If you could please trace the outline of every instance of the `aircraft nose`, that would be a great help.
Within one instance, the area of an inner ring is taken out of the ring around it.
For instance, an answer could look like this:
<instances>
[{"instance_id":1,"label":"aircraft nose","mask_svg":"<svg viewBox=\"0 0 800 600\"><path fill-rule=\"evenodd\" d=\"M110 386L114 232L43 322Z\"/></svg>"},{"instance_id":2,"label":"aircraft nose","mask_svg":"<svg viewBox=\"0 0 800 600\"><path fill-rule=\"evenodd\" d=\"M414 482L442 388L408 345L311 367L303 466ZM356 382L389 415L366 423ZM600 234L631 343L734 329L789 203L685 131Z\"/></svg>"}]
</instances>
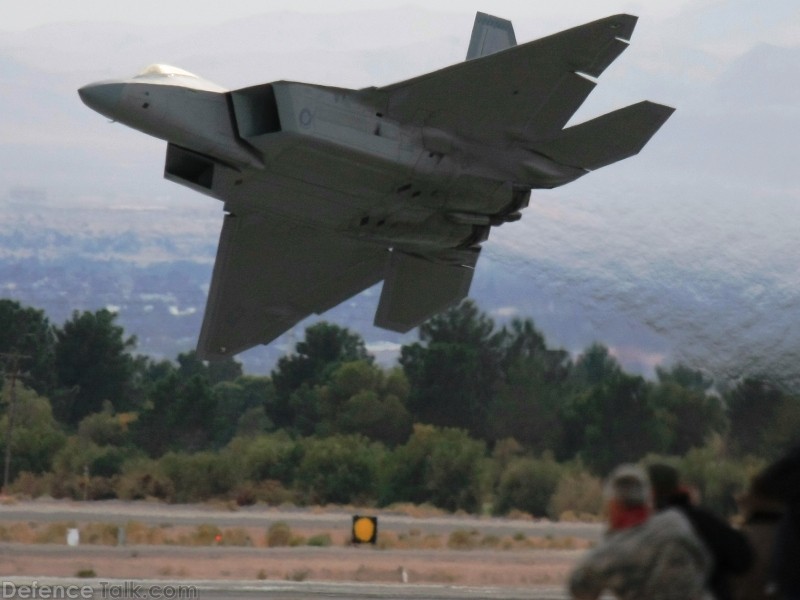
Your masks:
<instances>
[{"instance_id":1,"label":"aircraft nose","mask_svg":"<svg viewBox=\"0 0 800 600\"><path fill-rule=\"evenodd\" d=\"M115 114L121 98L124 84L117 82L103 82L90 84L82 87L78 90L79 95L84 103L94 110L110 118L115 118Z\"/></svg>"}]
</instances>

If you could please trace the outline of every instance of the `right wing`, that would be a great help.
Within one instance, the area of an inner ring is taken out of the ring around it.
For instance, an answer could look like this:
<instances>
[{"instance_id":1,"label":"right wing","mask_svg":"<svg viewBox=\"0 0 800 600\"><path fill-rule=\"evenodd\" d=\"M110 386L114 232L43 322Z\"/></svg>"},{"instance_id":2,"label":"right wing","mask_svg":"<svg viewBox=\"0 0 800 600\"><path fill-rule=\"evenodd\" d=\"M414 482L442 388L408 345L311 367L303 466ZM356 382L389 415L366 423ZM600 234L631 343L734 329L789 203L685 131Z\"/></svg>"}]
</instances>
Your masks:
<instances>
[{"instance_id":1,"label":"right wing","mask_svg":"<svg viewBox=\"0 0 800 600\"><path fill-rule=\"evenodd\" d=\"M627 46L637 20L634 16L623 14L609 17L479 58L461 63L415 78L381 88L376 91L388 94L386 115L401 122L443 129L479 141L497 143L520 137L530 140L551 136L561 130L592 90L595 83L584 75L597 78Z\"/></svg>"},{"instance_id":2,"label":"right wing","mask_svg":"<svg viewBox=\"0 0 800 600\"><path fill-rule=\"evenodd\" d=\"M323 312L361 291L379 282L383 277L388 253L385 249L328 232L321 231L274 216L256 213L226 214L223 226L202 328L197 348L198 356L203 360L226 358L258 344L267 344L310 314Z\"/></svg>"}]
</instances>

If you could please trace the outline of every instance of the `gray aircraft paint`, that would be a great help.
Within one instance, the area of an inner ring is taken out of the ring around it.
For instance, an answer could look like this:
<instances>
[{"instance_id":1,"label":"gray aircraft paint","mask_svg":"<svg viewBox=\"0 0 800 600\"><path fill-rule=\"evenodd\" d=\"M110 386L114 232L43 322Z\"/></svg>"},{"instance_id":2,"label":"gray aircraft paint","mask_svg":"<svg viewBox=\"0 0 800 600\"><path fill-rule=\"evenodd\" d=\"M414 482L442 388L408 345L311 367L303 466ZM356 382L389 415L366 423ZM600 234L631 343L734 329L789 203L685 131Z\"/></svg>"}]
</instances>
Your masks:
<instances>
[{"instance_id":1,"label":"gray aircraft paint","mask_svg":"<svg viewBox=\"0 0 800 600\"><path fill-rule=\"evenodd\" d=\"M533 189L553 188L639 152L674 109L644 101L565 129L567 122L595 86L595 79L627 46L637 18L620 14L517 46L510 22L478 13L467 61L387 87L354 90L283 81L229 91L177 68L155 65L133 79L91 84L80 89L82 101L101 114L168 142L164 177L225 202L226 213L197 354L206 359L222 358L275 338L311 313L319 314L384 279L375 325L405 332L467 295L476 261L492 227L519 219Z\"/></svg>"}]
</instances>

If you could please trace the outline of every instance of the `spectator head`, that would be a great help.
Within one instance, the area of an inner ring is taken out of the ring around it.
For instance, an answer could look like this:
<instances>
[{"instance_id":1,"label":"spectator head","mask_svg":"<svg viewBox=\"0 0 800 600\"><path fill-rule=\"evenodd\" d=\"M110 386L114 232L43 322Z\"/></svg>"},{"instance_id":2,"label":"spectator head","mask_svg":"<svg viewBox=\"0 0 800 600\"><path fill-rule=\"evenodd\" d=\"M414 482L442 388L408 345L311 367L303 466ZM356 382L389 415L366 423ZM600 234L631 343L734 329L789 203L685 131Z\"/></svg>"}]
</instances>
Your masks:
<instances>
[{"instance_id":1,"label":"spectator head","mask_svg":"<svg viewBox=\"0 0 800 600\"><path fill-rule=\"evenodd\" d=\"M648 480L643 470L634 465L621 465L614 470L609 478L606 488L606 493L609 503L609 525L612 530L624 529L638 525L645 521L649 515L650 511L649 501L650 493Z\"/></svg>"},{"instance_id":2,"label":"spectator head","mask_svg":"<svg viewBox=\"0 0 800 600\"><path fill-rule=\"evenodd\" d=\"M670 500L680 493L679 476L677 469L667 464L657 463L649 466L648 471L651 487L652 485L653 502L657 511L670 505Z\"/></svg>"}]
</instances>

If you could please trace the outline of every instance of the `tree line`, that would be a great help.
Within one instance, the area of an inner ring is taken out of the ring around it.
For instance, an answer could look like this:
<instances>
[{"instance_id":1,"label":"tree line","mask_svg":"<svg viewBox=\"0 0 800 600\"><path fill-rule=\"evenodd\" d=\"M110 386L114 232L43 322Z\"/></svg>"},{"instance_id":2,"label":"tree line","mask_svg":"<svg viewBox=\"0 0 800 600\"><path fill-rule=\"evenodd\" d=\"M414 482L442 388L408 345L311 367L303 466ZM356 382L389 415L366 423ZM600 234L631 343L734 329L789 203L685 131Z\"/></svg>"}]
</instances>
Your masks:
<instances>
[{"instance_id":1,"label":"tree line","mask_svg":"<svg viewBox=\"0 0 800 600\"><path fill-rule=\"evenodd\" d=\"M781 454L800 430L800 397L755 376L720 389L701 371L682 365L657 369L654 382L626 372L603 344L592 344L575 358L563 349L551 348L530 318L499 325L469 300L421 325L418 340L401 348L398 364L389 369L376 365L358 334L324 321L308 327L293 351L281 358L269 376L248 376L234 359L206 364L190 351L169 362L135 354L135 344L108 310L77 312L61 326L53 326L42 311L0 299L0 353L17 356L22 379L17 383L11 469L14 488L23 493L96 498L135 498L151 496L174 502L228 497L238 502L351 503L386 505L398 502L430 503L448 510L507 512L516 509L540 515L599 510L600 478L619 462L634 462L654 456L671 457L722 511L733 510L732 495L763 462ZM10 370L7 362L0 448L4 453L8 435Z\"/></svg>"}]
</instances>

